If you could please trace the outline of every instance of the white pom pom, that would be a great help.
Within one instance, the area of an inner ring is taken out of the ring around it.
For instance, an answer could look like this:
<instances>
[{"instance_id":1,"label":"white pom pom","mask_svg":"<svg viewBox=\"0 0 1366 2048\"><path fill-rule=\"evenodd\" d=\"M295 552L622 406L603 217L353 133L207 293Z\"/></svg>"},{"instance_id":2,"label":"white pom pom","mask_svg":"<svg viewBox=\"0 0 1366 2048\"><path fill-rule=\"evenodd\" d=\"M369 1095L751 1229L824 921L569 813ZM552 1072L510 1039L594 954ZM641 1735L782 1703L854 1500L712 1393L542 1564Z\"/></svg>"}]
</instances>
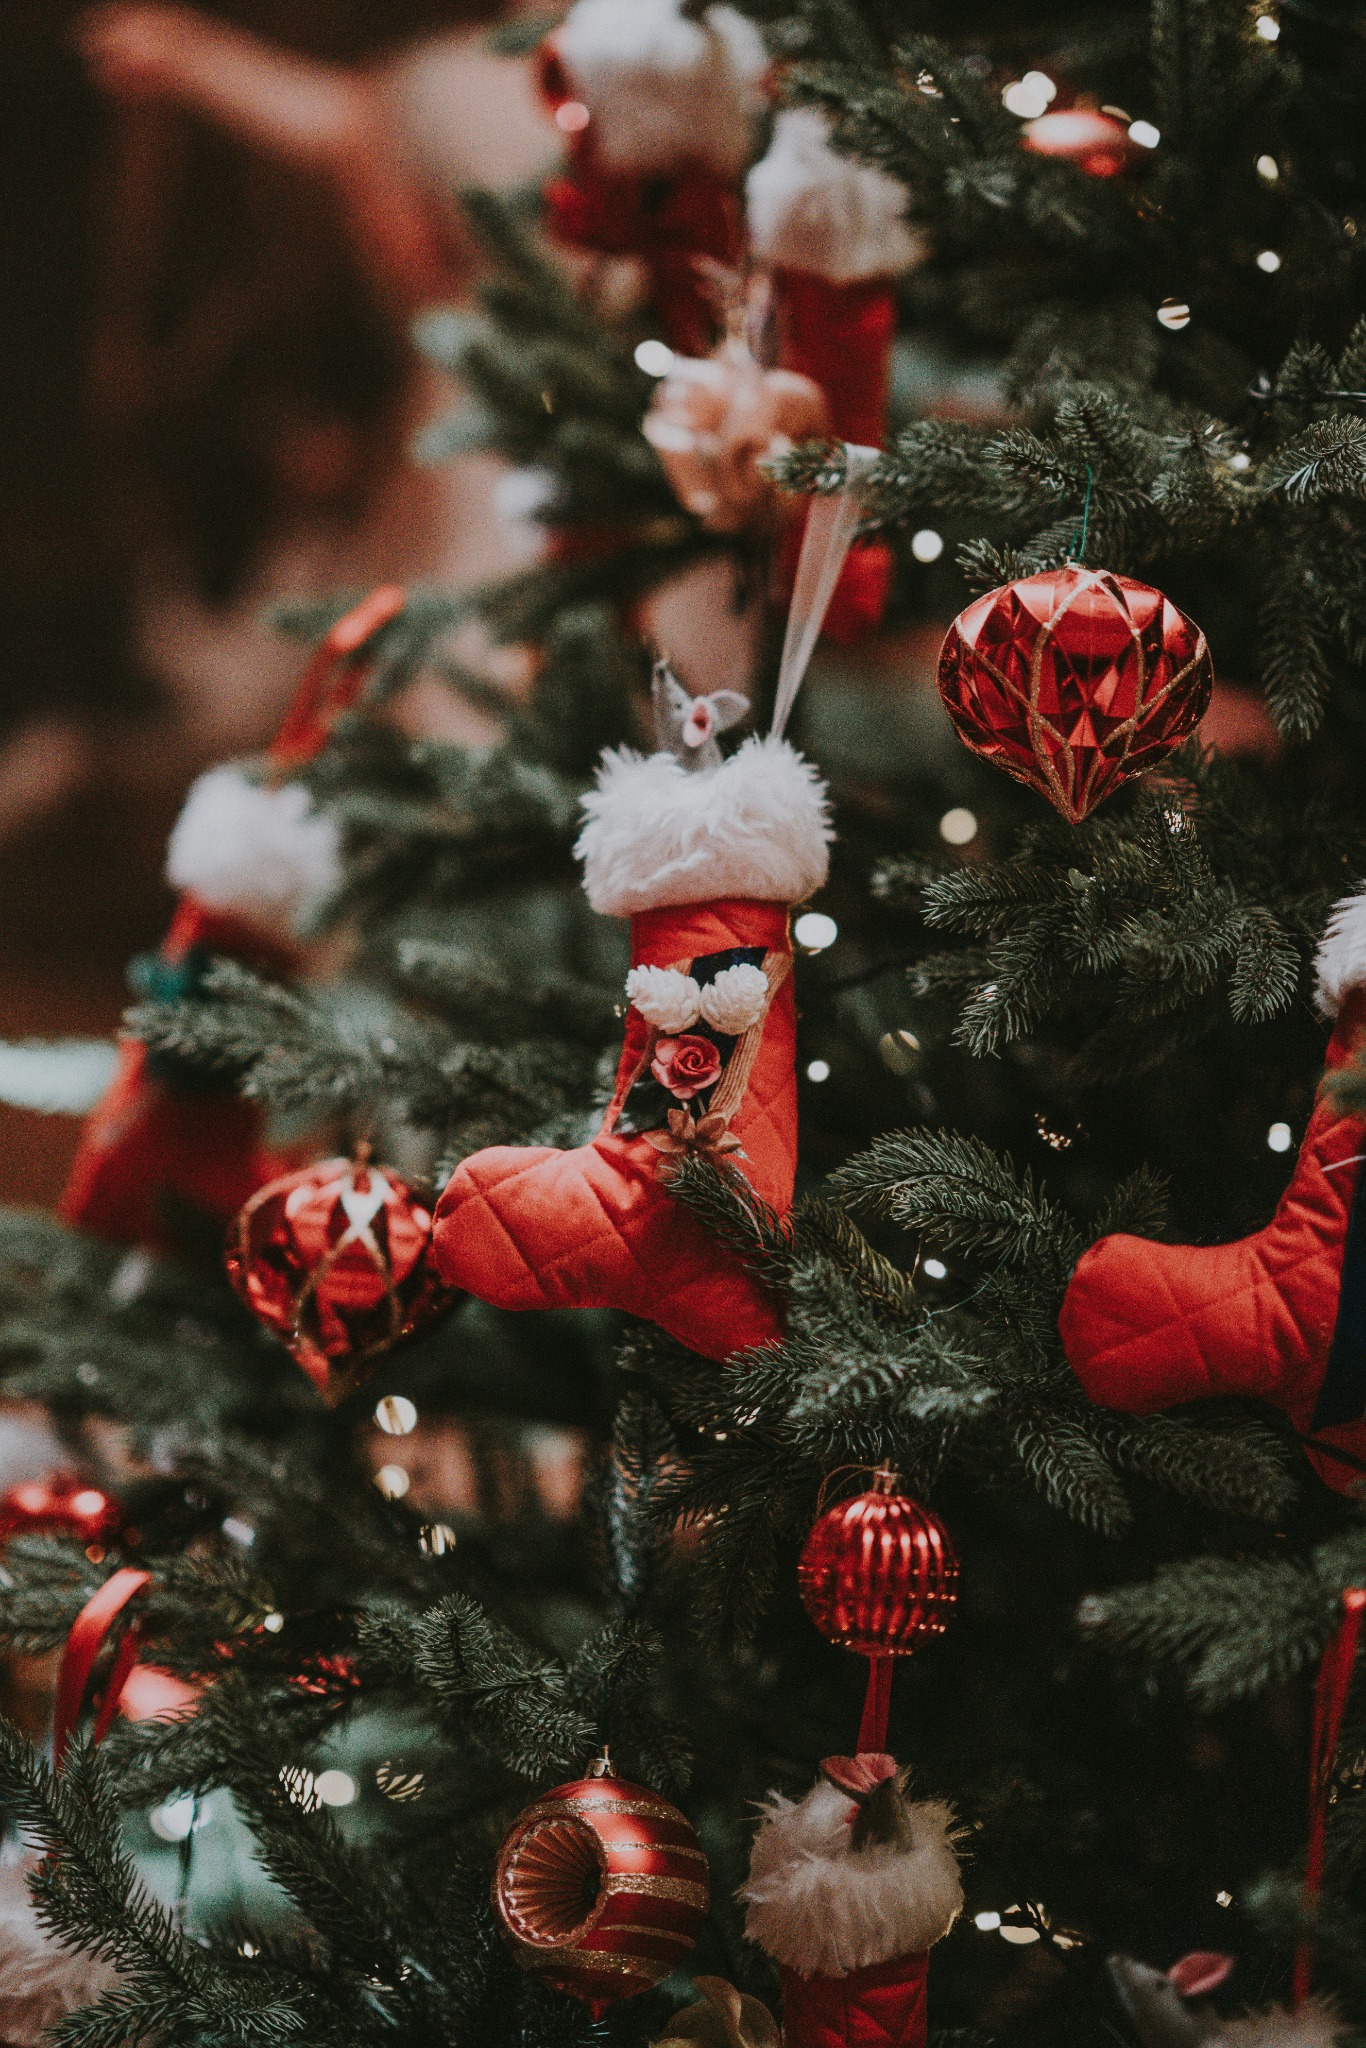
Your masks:
<instances>
[{"instance_id":1,"label":"white pom pom","mask_svg":"<svg viewBox=\"0 0 1366 2048\"><path fill-rule=\"evenodd\" d=\"M10 2048L39 2048L48 2038L48 2031L74 2010L93 2001L119 1981L110 1966L80 1951L66 1949L40 1926L24 1879L34 1866L31 1862L0 1866L0 2039Z\"/></svg>"},{"instance_id":2,"label":"white pom pom","mask_svg":"<svg viewBox=\"0 0 1366 2048\"><path fill-rule=\"evenodd\" d=\"M578 0L554 35L553 45L574 94L589 110L596 147L609 169L662 174L700 160L725 177L738 177L749 154L754 123L761 106L758 83L767 63L758 29L728 6L711 6L699 23L682 14L677 0Z\"/></svg>"},{"instance_id":3,"label":"white pom pom","mask_svg":"<svg viewBox=\"0 0 1366 2048\"><path fill-rule=\"evenodd\" d=\"M719 1032L738 1037L762 1018L768 998L768 979L762 968L748 963L740 963L723 970L701 990L701 1013L706 1022Z\"/></svg>"},{"instance_id":4,"label":"white pom pom","mask_svg":"<svg viewBox=\"0 0 1366 2048\"><path fill-rule=\"evenodd\" d=\"M826 118L815 109L795 108L779 113L767 154L750 170L746 190L750 239L756 258L768 265L811 272L837 284L897 274L913 266L923 255L922 243L905 221L906 192L899 183L881 171L839 155L830 145Z\"/></svg>"},{"instance_id":5,"label":"white pom pom","mask_svg":"<svg viewBox=\"0 0 1366 2048\"><path fill-rule=\"evenodd\" d=\"M700 990L692 976L675 969L641 966L632 969L627 976L626 991L631 1002L648 1023L665 1033L685 1032L697 1021L700 1007Z\"/></svg>"},{"instance_id":6,"label":"white pom pom","mask_svg":"<svg viewBox=\"0 0 1366 2048\"><path fill-rule=\"evenodd\" d=\"M308 791L298 782L272 787L254 781L238 766L223 766L207 772L194 785L169 841L166 874L173 888L190 892L209 909L231 912L275 934L290 935L339 883L341 871L340 833L334 820L315 811Z\"/></svg>"}]
</instances>

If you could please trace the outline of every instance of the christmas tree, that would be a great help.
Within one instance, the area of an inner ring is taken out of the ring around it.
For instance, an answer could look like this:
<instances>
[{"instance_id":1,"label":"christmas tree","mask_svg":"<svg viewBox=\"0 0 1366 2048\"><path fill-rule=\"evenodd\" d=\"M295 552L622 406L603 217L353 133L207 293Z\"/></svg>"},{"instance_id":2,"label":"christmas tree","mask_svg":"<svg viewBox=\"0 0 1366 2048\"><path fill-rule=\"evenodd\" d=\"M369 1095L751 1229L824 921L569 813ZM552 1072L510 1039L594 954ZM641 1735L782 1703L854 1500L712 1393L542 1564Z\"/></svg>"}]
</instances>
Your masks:
<instances>
[{"instance_id":1,"label":"christmas tree","mask_svg":"<svg viewBox=\"0 0 1366 2048\"><path fill-rule=\"evenodd\" d=\"M543 208L581 260L572 286L527 203L466 199L498 263L481 315L429 314L418 336L466 390L426 456L500 447L552 538L540 562L496 588L330 599L281 623L324 651L266 772L193 800L170 851L184 918L140 978L117 1114L93 1129L71 1220L0 1218L0 1363L6 1395L44 1403L100 1505L7 1502L0 1636L12 1652L64 1652L57 1769L11 1730L0 1745L0 1799L39 1862L14 1894L0 2000L9 2038L55 2020L62 2042L621 2042L923 2040L925 1950L933 2029L1005 2040L1187 2039L1313 1983L1348 2036L1366 2023L1366 1859L1353 1662L1366 1569L1360 1223L1366 816L1359 775L1366 612L1363 45L1355 8L1201 0L1040 14L831 0L725 9L625 6L648 48L601 39L614 0L580 0L542 56L569 163ZM723 732L736 707L656 676L657 754L599 756L650 744L648 606L702 566L753 626L753 736ZM810 769L769 725L805 497L858 512L864 528L791 723ZM501 723L489 748L413 740L387 715L416 675L434 673ZM536 650L534 682L511 704L447 650L466 619ZM821 386L825 433L772 433L760 363L775 333L782 367ZM846 1612L825 1576L854 1504L887 1577ZM744 258L730 207L751 158L749 253L773 275L769 330L724 267ZM928 683L915 628L959 614L939 671L953 726ZM547 1484L546 1445L582 1458L583 1488ZM703 431L690 411L688 377L732 408ZM619 304L606 268L628 256L645 292ZM766 53L779 106L768 145L758 85ZM874 387L895 316L890 419Z\"/></svg>"}]
</instances>

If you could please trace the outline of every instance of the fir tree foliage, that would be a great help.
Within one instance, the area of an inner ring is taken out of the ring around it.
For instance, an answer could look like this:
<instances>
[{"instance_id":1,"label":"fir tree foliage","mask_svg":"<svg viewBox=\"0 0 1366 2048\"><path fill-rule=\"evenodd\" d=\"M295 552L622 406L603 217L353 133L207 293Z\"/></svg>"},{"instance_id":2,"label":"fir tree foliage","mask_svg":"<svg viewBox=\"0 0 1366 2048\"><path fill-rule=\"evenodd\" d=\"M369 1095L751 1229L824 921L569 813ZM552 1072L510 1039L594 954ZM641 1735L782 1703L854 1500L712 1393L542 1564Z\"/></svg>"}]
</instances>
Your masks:
<instances>
[{"instance_id":1,"label":"fir tree foliage","mask_svg":"<svg viewBox=\"0 0 1366 2048\"><path fill-rule=\"evenodd\" d=\"M1302 1755L1286 1719L1366 1558L1360 1508L1317 1490L1282 1427L1240 1403L1132 1419L1087 1404L1062 1355L1056 1313L1076 1257L1104 1230L1226 1239L1265 1220L1284 1176L1263 1141L1271 1116L1302 1123L1323 1056L1306 964L1328 908L1366 865L1361 775L1363 287L1354 218L1366 171L1316 130L1315 109L1354 59L1348 30L1286 4L1274 47L1231 0L981 16L879 0L764 0L786 92L830 111L839 147L899 178L936 254L905 288L905 318L1005 364L1007 418L906 421L877 469L868 515L896 534L932 521L957 543L959 575L901 595L906 611L1083 555L1160 583L1208 627L1222 672L1261 685L1288 746L1270 763L1190 753L1074 831L964 757L904 752L878 701L883 786L831 759L841 836L829 893L839 945L798 965L805 1068L801 1198L780 1220L736 1176L689 1162L675 1192L783 1303L784 1341L717 1365L612 1317L504 1317L467 1302L335 1413L229 1295L213 1256L165 1266L14 1212L0 1217L0 1383L44 1405L137 1530L139 1654L202 1687L192 1714L116 1728L55 1776L11 1734L0 1747L0 1801L45 1861L35 1889L45 1924L117 1966L115 1989L62 2027L65 2043L647 2043L687 1984L630 2004L603 2028L515 1968L486 1903L495 1847L516 1808L608 1742L624 1770L687 1804L713 1862L713 1906L695 1964L775 1997L734 1906L754 1800L851 1744L861 1674L797 1610L793 1562L820 1503L885 1461L946 1514L965 1564L955 1630L900 1679L891 1742L972 1827L968 1917L934 1958L936 2013L1017 2047L1113 2038L1095 1951L1238 1947L1246 1996L1271 1988L1299 1928ZM297 988L219 962L189 1000L141 1002L131 1027L178 1072L232 1083L323 1145L371 1135L424 1187L485 1143L576 1143L593 1131L615 1064L624 944L583 906L570 850L599 748L637 738L646 667L619 607L719 545L680 512L638 428L650 388L621 333L564 285L520 208L474 194L468 206L500 263L481 320L429 319L421 338L468 394L426 454L490 444L539 474L547 517L576 543L497 588L415 595L377 640L369 689L307 776L346 831L347 876L323 919L350 939L343 972ZM503 1420L571 1419L592 1443L591 1485L571 1528L492 1484L449 1532L373 1484L372 1399L391 1388L465 1429L492 1468ZM264 1886L251 1908L156 1904L131 1859L127 1831L155 1802L230 1790ZM1163 138L1140 173L1107 183L1027 153L999 94L1011 64L1038 60L1153 122ZM49 1651L118 1561L56 1540L15 1539L0 1571L0 1640ZM1339 1803L1318 1964L1354 2032L1366 2026L1366 1828ZM420 671L499 715L499 740L477 751L404 738L387 709ZM473 616L542 655L530 696L510 709L448 654L450 629ZM1041 1898L1078 1943L1027 1969L972 1924L1016 1898ZM972 802L981 838L948 859L936 828L947 801ZM836 486L838 452L808 448L783 465L793 488ZM316 1771L342 1755L359 1796L336 1815L316 1795ZM284 623L309 639L341 604L300 608ZM820 753L819 677L804 711Z\"/></svg>"}]
</instances>

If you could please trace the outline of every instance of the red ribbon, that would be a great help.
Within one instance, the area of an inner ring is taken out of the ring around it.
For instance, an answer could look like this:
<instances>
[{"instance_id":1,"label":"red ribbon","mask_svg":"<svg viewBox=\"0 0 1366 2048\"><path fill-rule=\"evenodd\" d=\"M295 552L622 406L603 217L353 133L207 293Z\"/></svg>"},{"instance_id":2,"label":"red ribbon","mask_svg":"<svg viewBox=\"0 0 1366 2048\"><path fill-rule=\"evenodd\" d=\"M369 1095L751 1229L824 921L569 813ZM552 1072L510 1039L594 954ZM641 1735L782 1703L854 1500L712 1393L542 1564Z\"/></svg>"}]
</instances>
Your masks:
<instances>
[{"instance_id":1,"label":"red ribbon","mask_svg":"<svg viewBox=\"0 0 1366 2048\"><path fill-rule=\"evenodd\" d=\"M53 1726L54 1767L60 1770L81 1713L95 1665L120 1614L153 1578L147 1570L125 1567L115 1572L84 1606L71 1627L60 1661ZM93 1737L98 1744L108 1731L135 1658L137 1631L135 1625L125 1628L97 1706Z\"/></svg>"},{"instance_id":2,"label":"red ribbon","mask_svg":"<svg viewBox=\"0 0 1366 2048\"><path fill-rule=\"evenodd\" d=\"M1311 1748L1310 1781L1310 1823L1303 1895L1306 1917L1313 1917L1321 1895L1325 1861L1327 1820L1332 1767L1355 1666L1366 1605L1366 1588L1346 1588L1342 1594L1343 1617L1325 1648L1316 1685ZM1296 1952L1293 1982L1293 2007L1300 2008L1311 1988L1314 1945L1312 1935L1306 1934Z\"/></svg>"},{"instance_id":3,"label":"red ribbon","mask_svg":"<svg viewBox=\"0 0 1366 2048\"><path fill-rule=\"evenodd\" d=\"M397 585L382 585L335 622L319 644L302 675L293 700L268 751L268 759L277 766L292 767L312 758L322 747L336 718L354 702L365 680L365 666L350 659L405 607L406 592Z\"/></svg>"},{"instance_id":4,"label":"red ribbon","mask_svg":"<svg viewBox=\"0 0 1366 2048\"><path fill-rule=\"evenodd\" d=\"M859 1754L880 1753L886 1750L894 1660L891 1655L868 1658L869 1675L857 1745Z\"/></svg>"}]
</instances>

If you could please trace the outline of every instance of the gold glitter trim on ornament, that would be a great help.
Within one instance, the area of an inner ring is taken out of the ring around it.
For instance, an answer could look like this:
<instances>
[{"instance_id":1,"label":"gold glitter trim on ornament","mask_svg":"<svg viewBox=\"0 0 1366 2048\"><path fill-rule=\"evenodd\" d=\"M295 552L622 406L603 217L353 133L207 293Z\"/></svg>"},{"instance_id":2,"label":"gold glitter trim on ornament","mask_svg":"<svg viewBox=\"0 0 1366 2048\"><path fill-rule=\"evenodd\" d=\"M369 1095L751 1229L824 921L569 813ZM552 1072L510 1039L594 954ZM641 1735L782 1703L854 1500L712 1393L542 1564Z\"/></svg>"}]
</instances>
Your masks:
<instances>
[{"instance_id":1,"label":"gold glitter trim on ornament","mask_svg":"<svg viewBox=\"0 0 1366 2048\"><path fill-rule=\"evenodd\" d=\"M639 1875L627 1872L610 1874L603 1882L602 1891L607 1894L628 1894L657 1897L706 1909L710 1896L709 1887L683 1878L676 1879L662 1876ZM624 1931L621 1926L613 1925L612 1932Z\"/></svg>"},{"instance_id":2,"label":"gold glitter trim on ornament","mask_svg":"<svg viewBox=\"0 0 1366 2048\"><path fill-rule=\"evenodd\" d=\"M549 1818L565 1814L606 1813L649 1816L659 1819L677 1821L678 1810L665 1802L652 1799L628 1800L599 1796L581 1796L577 1798L539 1802L527 1810L522 1819ZM671 1849L670 1854L697 1854L692 1850Z\"/></svg>"}]
</instances>

